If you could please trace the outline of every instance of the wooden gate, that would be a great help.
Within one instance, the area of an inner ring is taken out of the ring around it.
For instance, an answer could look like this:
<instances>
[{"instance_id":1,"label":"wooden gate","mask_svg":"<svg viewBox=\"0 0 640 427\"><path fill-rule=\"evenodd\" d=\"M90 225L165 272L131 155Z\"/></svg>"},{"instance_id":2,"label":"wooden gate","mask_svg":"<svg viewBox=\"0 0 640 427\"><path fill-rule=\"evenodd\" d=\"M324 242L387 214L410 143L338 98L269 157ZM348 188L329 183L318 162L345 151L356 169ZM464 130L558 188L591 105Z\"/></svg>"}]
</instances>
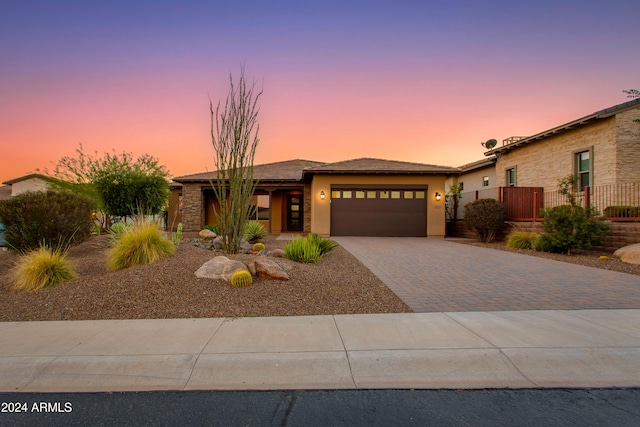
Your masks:
<instances>
[{"instance_id":1,"label":"wooden gate","mask_svg":"<svg viewBox=\"0 0 640 427\"><path fill-rule=\"evenodd\" d=\"M507 221L536 221L540 218L539 214L544 205L544 187L499 187L499 200L505 204L506 210Z\"/></svg>"}]
</instances>

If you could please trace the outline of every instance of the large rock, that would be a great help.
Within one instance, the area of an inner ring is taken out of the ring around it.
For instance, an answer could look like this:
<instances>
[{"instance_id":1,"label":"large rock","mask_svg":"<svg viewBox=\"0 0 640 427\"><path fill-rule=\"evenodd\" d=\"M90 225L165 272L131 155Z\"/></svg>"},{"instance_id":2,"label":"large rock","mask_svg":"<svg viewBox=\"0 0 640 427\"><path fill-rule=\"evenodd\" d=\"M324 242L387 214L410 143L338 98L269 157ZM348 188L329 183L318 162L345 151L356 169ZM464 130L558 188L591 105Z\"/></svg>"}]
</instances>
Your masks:
<instances>
[{"instance_id":1,"label":"large rock","mask_svg":"<svg viewBox=\"0 0 640 427\"><path fill-rule=\"evenodd\" d=\"M230 283L232 275L236 272L242 270L247 270L247 265L240 261L231 260L223 266L223 271L221 275L220 274L221 278Z\"/></svg>"},{"instance_id":2,"label":"large rock","mask_svg":"<svg viewBox=\"0 0 640 427\"><path fill-rule=\"evenodd\" d=\"M282 258L286 258L286 254L284 250L280 249L274 249L270 254L271 257Z\"/></svg>"},{"instance_id":3,"label":"large rock","mask_svg":"<svg viewBox=\"0 0 640 427\"><path fill-rule=\"evenodd\" d=\"M195 277L205 278L220 279L220 273L221 275L225 264L230 261L227 257L223 256L217 256L206 262L195 272Z\"/></svg>"},{"instance_id":4,"label":"large rock","mask_svg":"<svg viewBox=\"0 0 640 427\"><path fill-rule=\"evenodd\" d=\"M630 245L620 248L614 252L614 257L618 257L624 262L632 264L640 264L640 242L635 244Z\"/></svg>"},{"instance_id":5,"label":"large rock","mask_svg":"<svg viewBox=\"0 0 640 427\"><path fill-rule=\"evenodd\" d=\"M272 260L266 257L258 257L255 261L256 270L257 276L269 279L284 280L289 280L289 276L282 268L279 264Z\"/></svg>"},{"instance_id":6,"label":"large rock","mask_svg":"<svg viewBox=\"0 0 640 427\"><path fill-rule=\"evenodd\" d=\"M217 237L216 233L212 231L207 229L204 229L199 232L199 237L203 239L214 239Z\"/></svg>"}]
</instances>

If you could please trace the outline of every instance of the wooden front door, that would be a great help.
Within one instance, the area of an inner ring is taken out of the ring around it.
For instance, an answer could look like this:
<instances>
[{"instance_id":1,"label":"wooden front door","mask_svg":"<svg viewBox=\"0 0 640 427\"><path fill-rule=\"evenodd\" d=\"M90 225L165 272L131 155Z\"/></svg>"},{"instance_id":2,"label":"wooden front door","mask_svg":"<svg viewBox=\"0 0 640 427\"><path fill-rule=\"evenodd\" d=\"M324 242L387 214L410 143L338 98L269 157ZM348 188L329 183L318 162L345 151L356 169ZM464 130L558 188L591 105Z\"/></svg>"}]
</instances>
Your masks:
<instances>
[{"instance_id":1,"label":"wooden front door","mask_svg":"<svg viewBox=\"0 0 640 427\"><path fill-rule=\"evenodd\" d=\"M291 194L287 196L286 214L287 216L286 221L287 227L287 231L303 231L303 198L302 194Z\"/></svg>"}]
</instances>

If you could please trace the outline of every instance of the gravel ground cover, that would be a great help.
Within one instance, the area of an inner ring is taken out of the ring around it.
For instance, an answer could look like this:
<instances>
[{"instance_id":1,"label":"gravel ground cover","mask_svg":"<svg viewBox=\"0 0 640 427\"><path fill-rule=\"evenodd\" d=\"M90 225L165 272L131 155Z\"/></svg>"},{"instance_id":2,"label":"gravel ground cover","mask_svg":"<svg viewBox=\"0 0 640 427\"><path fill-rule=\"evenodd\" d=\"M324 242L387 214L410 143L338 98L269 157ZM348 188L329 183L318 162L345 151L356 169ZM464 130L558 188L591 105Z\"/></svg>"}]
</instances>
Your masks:
<instances>
[{"instance_id":1,"label":"gravel ground cover","mask_svg":"<svg viewBox=\"0 0 640 427\"><path fill-rule=\"evenodd\" d=\"M8 271L17 256L9 252L0 252L0 321L123 319L226 317L277 316L412 312L409 308L372 273L343 248L339 247L328 253L316 264L302 264L281 258L277 260L291 264L289 282L256 278L249 288L234 288L222 280L196 278L194 273L203 263L215 256L213 252L193 246L188 239L184 239L174 255L153 264L112 272L107 271L105 265L108 242L105 236L95 236L71 250L70 256L80 276L77 280L37 292L18 292L13 290ZM274 234L262 240L269 250L283 247L286 241L278 240ZM232 255L232 259L248 260L252 255Z\"/></svg>"}]
</instances>

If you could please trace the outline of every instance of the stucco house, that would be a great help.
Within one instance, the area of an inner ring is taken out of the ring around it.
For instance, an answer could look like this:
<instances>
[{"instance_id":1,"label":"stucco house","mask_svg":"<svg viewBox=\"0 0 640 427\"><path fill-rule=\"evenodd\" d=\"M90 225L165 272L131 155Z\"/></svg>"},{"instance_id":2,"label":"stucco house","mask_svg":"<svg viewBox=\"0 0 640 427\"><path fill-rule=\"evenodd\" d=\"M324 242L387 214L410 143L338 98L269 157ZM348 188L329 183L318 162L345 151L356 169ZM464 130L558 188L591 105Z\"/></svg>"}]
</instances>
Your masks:
<instances>
[{"instance_id":1,"label":"stucco house","mask_svg":"<svg viewBox=\"0 0 640 427\"><path fill-rule=\"evenodd\" d=\"M446 190L448 194L453 184L461 186L461 196L458 207L455 213L451 207L447 213L448 215L447 220L462 219L465 205L470 202L484 198L497 198L496 167L495 169L496 158L494 155L481 160L460 166L458 174L451 175L446 181Z\"/></svg>"},{"instance_id":2,"label":"stucco house","mask_svg":"<svg viewBox=\"0 0 640 427\"><path fill-rule=\"evenodd\" d=\"M3 182L4 186L0 187L2 195L6 197L6 195L13 196L30 191L47 191L50 187L50 179L44 175L35 173L33 173Z\"/></svg>"},{"instance_id":3,"label":"stucco house","mask_svg":"<svg viewBox=\"0 0 640 427\"><path fill-rule=\"evenodd\" d=\"M254 166L254 176L258 183L255 193L254 202L258 208L256 219L262 221L270 233L292 232L314 232L327 236L349 235L368 236L418 236L443 237L445 233L445 181L449 175L459 173L459 168L369 158L362 158L331 163L297 159ZM213 205L217 202L210 182L217 177L214 171L173 178L176 183L170 203L169 212L180 212L184 231L198 231L206 225L216 223Z\"/></svg>"}]
</instances>

